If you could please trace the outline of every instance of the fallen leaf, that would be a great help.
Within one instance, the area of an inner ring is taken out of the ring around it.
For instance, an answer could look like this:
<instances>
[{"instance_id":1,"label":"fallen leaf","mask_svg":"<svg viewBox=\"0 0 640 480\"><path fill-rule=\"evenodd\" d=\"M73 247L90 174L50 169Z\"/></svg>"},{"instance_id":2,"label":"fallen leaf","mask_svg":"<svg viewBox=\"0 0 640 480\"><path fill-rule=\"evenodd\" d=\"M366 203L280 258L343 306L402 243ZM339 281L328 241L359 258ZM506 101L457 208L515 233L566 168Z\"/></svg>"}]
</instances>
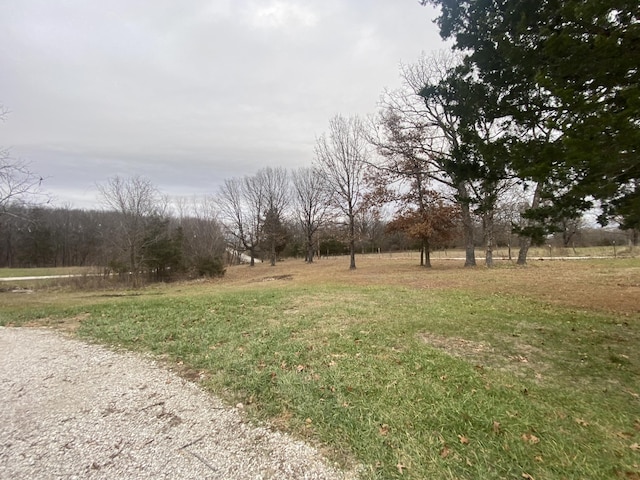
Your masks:
<instances>
[{"instance_id":1,"label":"fallen leaf","mask_svg":"<svg viewBox=\"0 0 640 480\"><path fill-rule=\"evenodd\" d=\"M630 445L630 448L635 451L640 451L640 444L636 443L632 443L634 444Z\"/></svg>"},{"instance_id":2,"label":"fallen leaf","mask_svg":"<svg viewBox=\"0 0 640 480\"><path fill-rule=\"evenodd\" d=\"M523 440L524 441L531 444L536 444L540 442L540 439L534 435L532 434L526 433L528 434L523 434L521 437Z\"/></svg>"},{"instance_id":3,"label":"fallen leaf","mask_svg":"<svg viewBox=\"0 0 640 480\"><path fill-rule=\"evenodd\" d=\"M543 462L543 457L541 456L536 456L535 455L534 460L538 462Z\"/></svg>"},{"instance_id":4,"label":"fallen leaf","mask_svg":"<svg viewBox=\"0 0 640 480\"><path fill-rule=\"evenodd\" d=\"M458 435L459 440L461 444L469 444L470 440L465 436L461 435Z\"/></svg>"},{"instance_id":5,"label":"fallen leaf","mask_svg":"<svg viewBox=\"0 0 640 480\"><path fill-rule=\"evenodd\" d=\"M298 372L302 372L305 368L304 365L298 365L296 368L296 369Z\"/></svg>"},{"instance_id":6,"label":"fallen leaf","mask_svg":"<svg viewBox=\"0 0 640 480\"><path fill-rule=\"evenodd\" d=\"M630 395L635 398L640 398L640 394L637 393L629 390L627 389L623 390Z\"/></svg>"},{"instance_id":7,"label":"fallen leaf","mask_svg":"<svg viewBox=\"0 0 640 480\"><path fill-rule=\"evenodd\" d=\"M450 453L450 449L445 445L441 450L440 453L440 457L442 458L446 458L448 457Z\"/></svg>"},{"instance_id":8,"label":"fallen leaf","mask_svg":"<svg viewBox=\"0 0 640 480\"><path fill-rule=\"evenodd\" d=\"M312 423L312 419L311 418L307 418L305 421L306 424L309 425Z\"/></svg>"},{"instance_id":9,"label":"fallen leaf","mask_svg":"<svg viewBox=\"0 0 640 480\"><path fill-rule=\"evenodd\" d=\"M389 432L389 425L385 424L382 424L379 429L379 434L383 436L386 436Z\"/></svg>"},{"instance_id":10,"label":"fallen leaf","mask_svg":"<svg viewBox=\"0 0 640 480\"><path fill-rule=\"evenodd\" d=\"M581 426L585 427L589 425L589 423L582 419L578 418L574 419L576 423L577 423Z\"/></svg>"},{"instance_id":11,"label":"fallen leaf","mask_svg":"<svg viewBox=\"0 0 640 480\"><path fill-rule=\"evenodd\" d=\"M406 466L400 463L399 462L396 466L398 470L401 475L405 472L402 471L407 468Z\"/></svg>"},{"instance_id":12,"label":"fallen leaf","mask_svg":"<svg viewBox=\"0 0 640 480\"><path fill-rule=\"evenodd\" d=\"M527 480L535 480L534 477L527 473L522 472L522 478L526 479Z\"/></svg>"},{"instance_id":13,"label":"fallen leaf","mask_svg":"<svg viewBox=\"0 0 640 480\"><path fill-rule=\"evenodd\" d=\"M495 434L499 434L500 432L500 423L496 421L493 421L493 431Z\"/></svg>"}]
</instances>

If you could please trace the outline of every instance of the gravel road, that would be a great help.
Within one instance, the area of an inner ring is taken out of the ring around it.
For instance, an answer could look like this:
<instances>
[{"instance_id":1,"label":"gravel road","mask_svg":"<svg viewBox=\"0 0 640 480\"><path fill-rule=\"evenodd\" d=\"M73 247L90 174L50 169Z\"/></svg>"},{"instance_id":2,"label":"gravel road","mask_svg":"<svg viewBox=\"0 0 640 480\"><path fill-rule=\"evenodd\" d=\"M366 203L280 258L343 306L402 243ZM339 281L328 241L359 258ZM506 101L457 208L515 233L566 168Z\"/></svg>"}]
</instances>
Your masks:
<instances>
[{"instance_id":1,"label":"gravel road","mask_svg":"<svg viewBox=\"0 0 640 480\"><path fill-rule=\"evenodd\" d=\"M0 327L0 479L310 479L354 479L356 475L335 470L312 448L285 435L244 423L238 412L223 405L218 399L145 357L131 353L117 353L103 347L84 343L50 330Z\"/></svg>"}]
</instances>

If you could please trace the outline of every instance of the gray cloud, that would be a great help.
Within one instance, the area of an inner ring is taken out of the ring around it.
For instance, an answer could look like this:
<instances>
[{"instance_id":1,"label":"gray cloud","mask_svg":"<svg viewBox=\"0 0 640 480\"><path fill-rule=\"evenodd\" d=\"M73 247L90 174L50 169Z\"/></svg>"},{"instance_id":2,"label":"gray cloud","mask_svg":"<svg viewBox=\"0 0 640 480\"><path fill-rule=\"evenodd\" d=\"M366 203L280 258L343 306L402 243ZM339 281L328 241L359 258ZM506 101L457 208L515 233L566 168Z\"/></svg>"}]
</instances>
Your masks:
<instances>
[{"instance_id":1,"label":"gray cloud","mask_svg":"<svg viewBox=\"0 0 640 480\"><path fill-rule=\"evenodd\" d=\"M0 29L4 37L0 47L0 101L13 112L0 127L0 145L12 147L13 155L30 160L60 203L95 206L95 184L113 175L146 175L167 194L186 195L213 192L222 179L252 173L267 165L293 168L311 163L315 138L325 130L329 118L335 114L372 113L383 87L397 87L399 62L413 62L421 52L442 48L433 20L436 12L419 6L416 0L307 0L234 0L187 1L113 0L109 2L17 0L0 3Z\"/></svg>"}]
</instances>

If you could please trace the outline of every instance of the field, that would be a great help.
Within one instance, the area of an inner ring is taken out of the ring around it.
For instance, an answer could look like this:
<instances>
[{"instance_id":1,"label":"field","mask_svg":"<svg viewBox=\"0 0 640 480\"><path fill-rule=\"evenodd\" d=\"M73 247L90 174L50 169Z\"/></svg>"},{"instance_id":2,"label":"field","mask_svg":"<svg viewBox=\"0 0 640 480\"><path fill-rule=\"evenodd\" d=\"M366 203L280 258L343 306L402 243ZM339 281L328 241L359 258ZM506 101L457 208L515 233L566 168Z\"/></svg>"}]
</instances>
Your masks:
<instances>
[{"instance_id":1,"label":"field","mask_svg":"<svg viewBox=\"0 0 640 480\"><path fill-rule=\"evenodd\" d=\"M618 258L562 261L534 255L527 268L500 261L495 269L463 269L461 261L435 256L433 270L419 268L417 254L357 256L358 270L349 271L347 258L323 259L311 265L291 259L272 267L265 265L231 267L221 280L152 286L139 291L113 290L77 290L56 284L27 293L0 292L0 324L61 328L85 339L152 353L234 405L241 403L248 419L265 422L320 446L330 458L348 468L360 465L362 478L457 479L640 478L640 259Z\"/></svg>"}]
</instances>

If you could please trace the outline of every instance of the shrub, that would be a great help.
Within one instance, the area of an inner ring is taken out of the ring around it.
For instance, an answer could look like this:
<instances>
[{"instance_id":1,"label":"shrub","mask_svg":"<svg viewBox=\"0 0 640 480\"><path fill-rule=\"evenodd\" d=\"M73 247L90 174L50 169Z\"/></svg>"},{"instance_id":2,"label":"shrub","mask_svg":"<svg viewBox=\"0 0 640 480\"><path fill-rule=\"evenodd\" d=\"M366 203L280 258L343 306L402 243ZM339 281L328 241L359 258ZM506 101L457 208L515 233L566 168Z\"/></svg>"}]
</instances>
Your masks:
<instances>
[{"instance_id":1,"label":"shrub","mask_svg":"<svg viewBox=\"0 0 640 480\"><path fill-rule=\"evenodd\" d=\"M205 276L212 277L220 277L224 275L225 271L223 263L221 259L210 256L205 256L196 258L194 266L198 276L201 277Z\"/></svg>"}]
</instances>

